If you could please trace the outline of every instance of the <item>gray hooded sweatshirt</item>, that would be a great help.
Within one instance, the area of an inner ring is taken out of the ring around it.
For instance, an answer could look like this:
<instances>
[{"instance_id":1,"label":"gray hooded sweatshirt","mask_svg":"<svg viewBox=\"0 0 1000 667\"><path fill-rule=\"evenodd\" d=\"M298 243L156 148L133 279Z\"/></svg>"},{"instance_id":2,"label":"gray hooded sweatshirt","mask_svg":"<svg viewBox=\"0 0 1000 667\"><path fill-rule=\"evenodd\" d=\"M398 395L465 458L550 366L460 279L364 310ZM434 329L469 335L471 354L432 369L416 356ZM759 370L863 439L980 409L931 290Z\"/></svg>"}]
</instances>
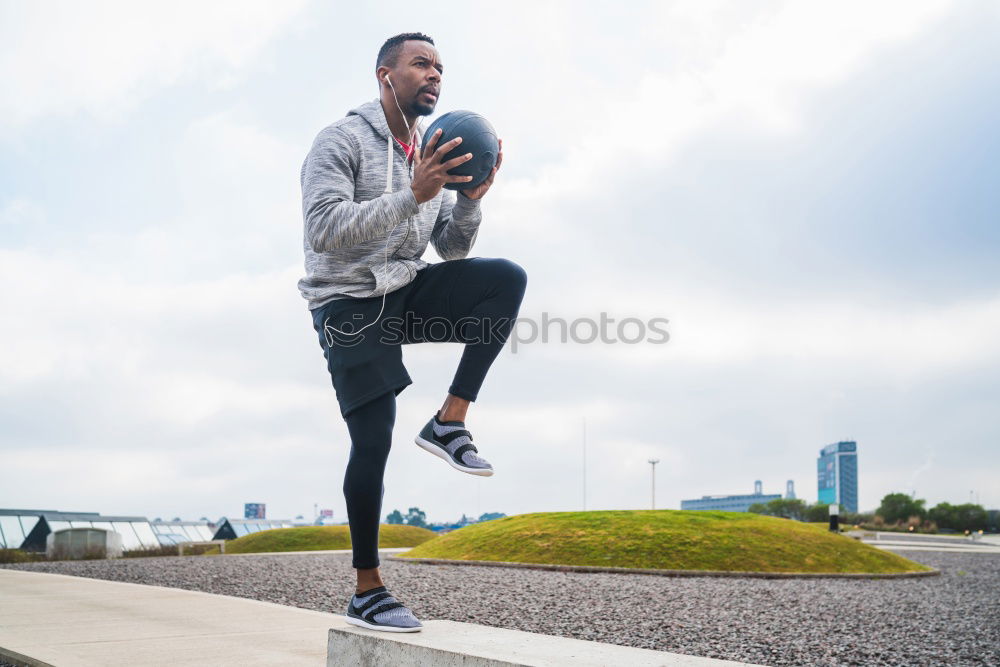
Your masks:
<instances>
[{"instance_id":1,"label":"gray hooded sweatshirt","mask_svg":"<svg viewBox=\"0 0 1000 667\"><path fill-rule=\"evenodd\" d=\"M421 259L429 241L444 260L466 258L475 242L481 220L480 202L444 188L432 199L419 205L411 189L413 166L391 132L378 97L349 111L347 115L320 131L304 161L300 173L304 227L305 276L297 284L311 311L337 299L379 296L407 285L428 262ZM418 122L416 141L421 143L424 129Z\"/></svg>"}]
</instances>

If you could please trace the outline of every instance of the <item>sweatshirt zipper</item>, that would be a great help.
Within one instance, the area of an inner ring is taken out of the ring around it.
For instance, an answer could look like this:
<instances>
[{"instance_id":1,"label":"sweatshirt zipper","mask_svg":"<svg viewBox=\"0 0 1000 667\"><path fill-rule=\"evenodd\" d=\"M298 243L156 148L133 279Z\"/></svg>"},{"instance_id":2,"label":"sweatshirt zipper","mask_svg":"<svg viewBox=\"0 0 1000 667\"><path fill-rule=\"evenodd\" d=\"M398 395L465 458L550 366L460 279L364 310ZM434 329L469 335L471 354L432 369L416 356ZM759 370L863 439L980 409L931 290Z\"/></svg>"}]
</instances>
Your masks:
<instances>
[{"instance_id":1,"label":"sweatshirt zipper","mask_svg":"<svg viewBox=\"0 0 1000 667\"><path fill-rule=\"evenodd\" d=\"M412 172L413 166L404 155L404 160L407 167L406 171L408 180L406 186L409 187L412 183ZM409 264L404 264L408 271L409 275L409 281L411 281L415 278L416 270L411 268ZM407 234L404 238L404 244L408 237L411 225L407 224ZM419 202L418 204L418 216L416 224L420 224Z\"/></svg>"},{"instance_id":2,"label":"sweatshirt zipper","mask_svg":"<svg viewBox=\"0 0 1000 667\"><path fill-rule=\"evenodd\" d=\"M412 164L409 163L404 151L393 138L393 145L394 149L393 154L397 152L403 152L403 158L408 179L405 187L409 187L412 183ZM411 225L409 223L413 216L409 216L405 221L406 225L406 233L401 242L394 251L392 258L399 260L398 253L405 244L408 239Z\"/></svg>"}]
</instances>

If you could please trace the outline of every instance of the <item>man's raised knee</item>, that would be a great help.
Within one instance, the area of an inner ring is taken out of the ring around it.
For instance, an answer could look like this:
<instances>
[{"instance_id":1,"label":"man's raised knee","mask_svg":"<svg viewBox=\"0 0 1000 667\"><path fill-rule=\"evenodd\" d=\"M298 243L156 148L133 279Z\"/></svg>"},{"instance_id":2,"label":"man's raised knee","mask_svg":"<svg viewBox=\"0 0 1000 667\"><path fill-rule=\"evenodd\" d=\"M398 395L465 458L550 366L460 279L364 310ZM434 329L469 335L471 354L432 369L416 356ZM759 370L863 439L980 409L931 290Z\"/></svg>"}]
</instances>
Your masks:
<instances>
[{"instance_id":1,"label":"man's raised knee","mask_svg":"<svg viewBox=\"0 0 1000 667\"><path fill-rule=\"evenodd\" d=\"M495 258L496 265L502 270L505 277L504 283L517 286L522 290L526 287L527 279L527 275L526 270L517 263L511 260L504 258Z\"/></svg>"}]
</instances>

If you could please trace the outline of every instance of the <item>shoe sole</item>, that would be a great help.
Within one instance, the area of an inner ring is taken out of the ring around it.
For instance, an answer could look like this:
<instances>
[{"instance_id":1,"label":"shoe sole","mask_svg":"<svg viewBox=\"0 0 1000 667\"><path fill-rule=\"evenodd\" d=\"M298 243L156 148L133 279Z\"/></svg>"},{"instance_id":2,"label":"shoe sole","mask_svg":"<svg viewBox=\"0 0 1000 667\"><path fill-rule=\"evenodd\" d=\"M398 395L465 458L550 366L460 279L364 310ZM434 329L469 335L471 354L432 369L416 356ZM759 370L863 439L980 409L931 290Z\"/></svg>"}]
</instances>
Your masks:
<instances>
[{"instance_id":1,"label":"shoe sole","mask_svg":"<svg viewBox=\"0 0 1000 667\"><path fill-rule=\"evenodd\" d=\"M422 626L408 627L404 627L385 625L378 625L369 623L362 619L347 615L345 617L346 622L369 629L393 632L414 632L422 630Z\"/></svg>"},{"instance_id":2,"label":"shoe sole","mask_svg":"<svg viewBox=\"0 0 1000 667\"><path fill-rule=\"evenodd\" d=\"M449 454L438 445L428 441L418 435L415 439L415 443L423 449L444 460L454 468L460 471L479 476L493 476L493 469L471 468L455 462Z\"/></svg>"}]
</instances>

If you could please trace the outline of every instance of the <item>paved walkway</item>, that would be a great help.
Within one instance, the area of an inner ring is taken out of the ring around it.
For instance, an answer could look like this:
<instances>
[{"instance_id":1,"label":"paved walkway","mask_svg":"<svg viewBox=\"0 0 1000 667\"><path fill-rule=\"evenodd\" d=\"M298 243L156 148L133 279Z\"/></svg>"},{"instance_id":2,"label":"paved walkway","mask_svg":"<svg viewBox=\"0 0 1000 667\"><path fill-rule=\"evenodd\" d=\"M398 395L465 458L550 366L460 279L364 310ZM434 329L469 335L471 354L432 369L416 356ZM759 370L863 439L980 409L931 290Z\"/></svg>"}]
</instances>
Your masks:
<instances>
[{"instance_id":1,"label":"paved walkway","mask_svg":"<svg viewBox=\"0 0 1000 667\"><path fill-rule=\"evenodd\" d=\"M865 544L892 551L931 551L973 553L985 553L1000 554L1000 543L992 536L986 535L976 541L962 536L931 535L908 533L884 532L873 533L857 531L863 535L862 540Z\"/></svg>"},{"instance_id":2,"label":"paved walkway","mask_svg":"<svg viewBox=\"0 0 1000 667\"><path fill-rule=\"evenodd\" d=\"M242 665L325 665L328 629L348 626L342 616L240 598L169 588L18 570L0 569L0 647L58 667L79 665L132 666L181 664Z\"/></svg>"},{"instance_id":3,"label":"paved walkway","mask_svg":"<svg viewBox=\"0 0 1000 667\"><path fill-rule=\"evenodd\" d=\"M40 667L147 667L186 664L251 667L258 666L337 665L345 660L326 660L330 649L353 664L423 665L429 663L455 665L521 665L558 666L570 655L574 664L584 666L608 665L709 667L738 663L442 620L424 622L424 629L417 633L389 633L365 629L345 623L344 616L254 600L172 588L0 568L0 656Z\"/></svg>"}]
</instances>

